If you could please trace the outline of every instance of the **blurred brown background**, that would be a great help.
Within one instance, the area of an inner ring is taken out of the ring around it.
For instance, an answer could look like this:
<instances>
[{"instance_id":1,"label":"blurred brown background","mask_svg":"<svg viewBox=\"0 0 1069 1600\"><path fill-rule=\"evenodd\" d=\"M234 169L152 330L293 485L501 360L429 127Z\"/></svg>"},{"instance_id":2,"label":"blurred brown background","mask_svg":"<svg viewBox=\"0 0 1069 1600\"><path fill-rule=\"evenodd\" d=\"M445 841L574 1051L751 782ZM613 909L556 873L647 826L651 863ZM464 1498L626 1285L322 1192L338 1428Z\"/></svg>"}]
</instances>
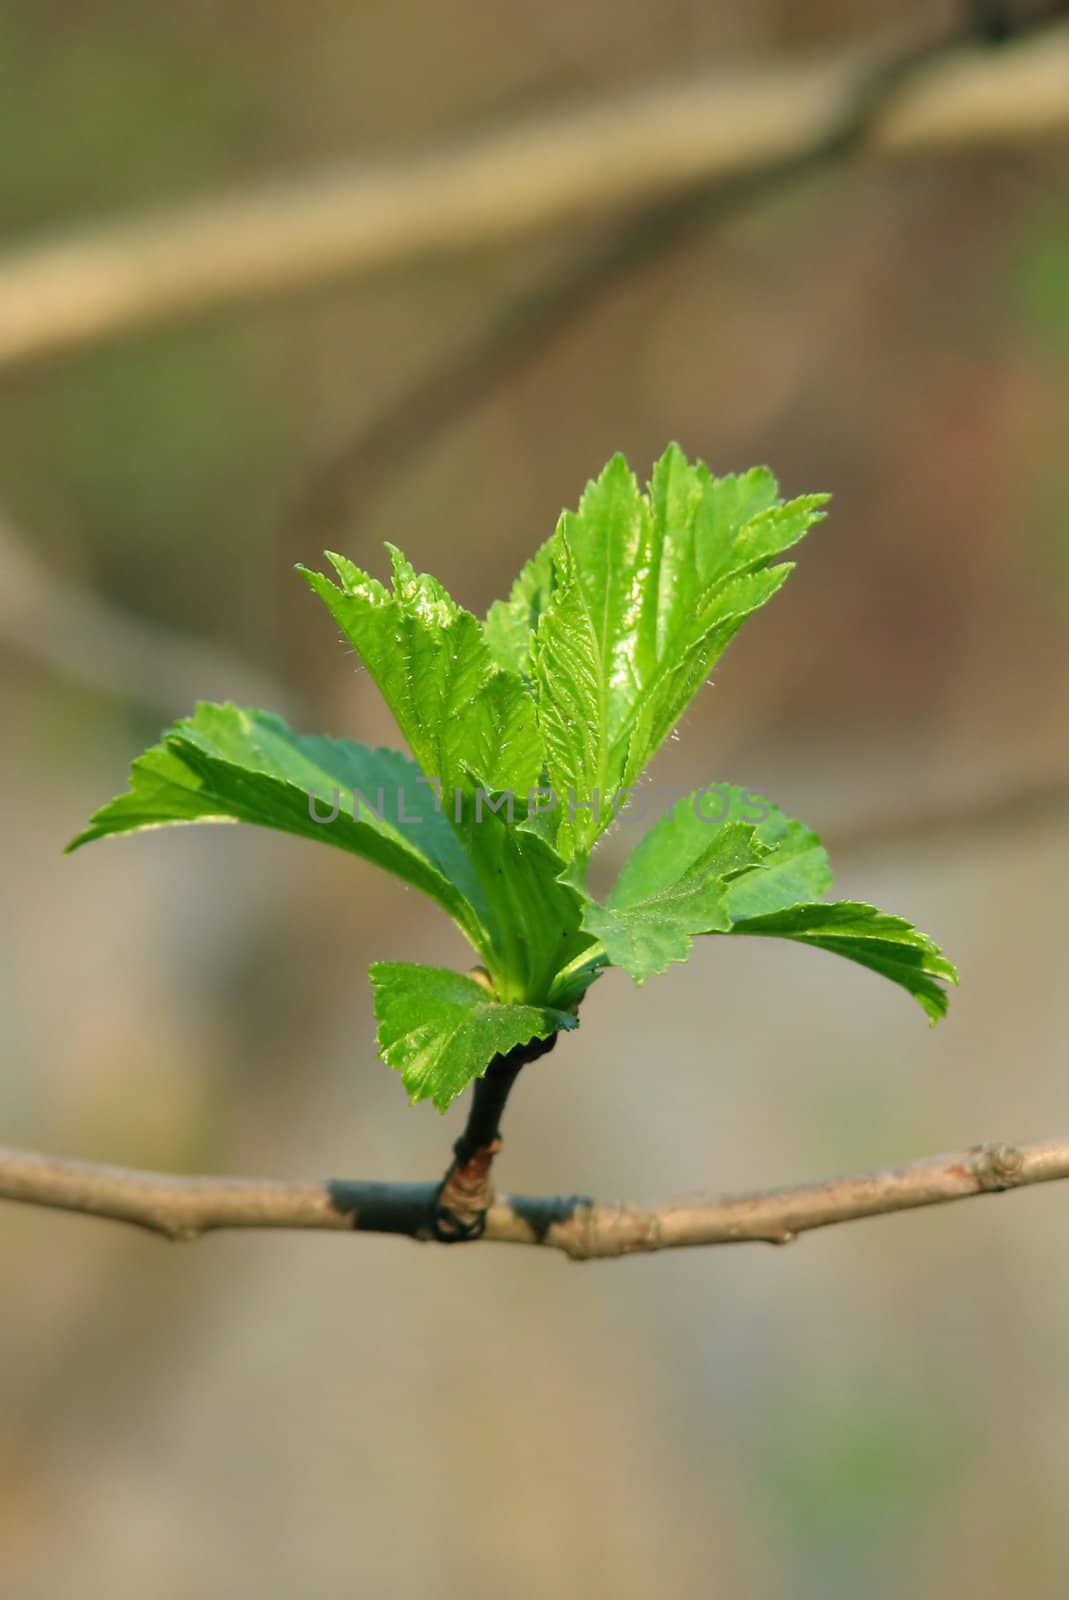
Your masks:
<instances>
[{"instance_id":1,"label":"blurred brown background","mask_svg":"<svg viewBox=\"0 0 1069 1600\"><path fill-rule=\"evenodd\" d=\"M788 493L828 488L836 498L784 595L741 636L658 765L665 783L730 779L764 791L834 839L869 816L916 815L1065 775L1069 662L1069 142L1064 138L902 162L834 163L747 206L621 283L365 498L359 480L330 519L302 515L326 461L523 288L564 270L604 223L420 261L322 291L170 325L0 375L0 626L3 767L0 1139L8 1144L173 1171L433 1178L464 1116L414 1108L374 1054L367 962L390 956L466 965L465 947L441 915L364 864L256 830L171 830L61 858L61 848L183 702L164 668L175 632L191 643L182 689L235 699L263 679L301 725L383 742L395 737L369 682L290 569L330 544L381 574L387 537L481 612L615 448L643 472L671 437L721 471L769 461ZM220 1236L183 1250L102 1222L0 1206L0 1587L14 1600L309 1596L894 1597L1060 1595L1069 1589L1069 1191L1047 1189L827 1231L784 1251L753 1247L575 1267L542 1250L441 1251L374 1237ZM635 1198L786 1183L995 1139L1069 1133L1063 908L1069 849L1064 819L1022 809L994 826L833 851L839 889L908 914L959 961L963 985L935 1033L899 991L817 952L719 941L641 992L611 973L586 1001L581 1032L523 1078L511 1105L500 1182L510 1190ZM923 4L501 4L148 4L0 3L0 245L335 161L400 154L664 78L843 47L952 14ZM110 614L159 630L159 667L114 693L101 680ZM14 539L56 585L56 606L25 625Z\"/></svg>"}]
</instances>

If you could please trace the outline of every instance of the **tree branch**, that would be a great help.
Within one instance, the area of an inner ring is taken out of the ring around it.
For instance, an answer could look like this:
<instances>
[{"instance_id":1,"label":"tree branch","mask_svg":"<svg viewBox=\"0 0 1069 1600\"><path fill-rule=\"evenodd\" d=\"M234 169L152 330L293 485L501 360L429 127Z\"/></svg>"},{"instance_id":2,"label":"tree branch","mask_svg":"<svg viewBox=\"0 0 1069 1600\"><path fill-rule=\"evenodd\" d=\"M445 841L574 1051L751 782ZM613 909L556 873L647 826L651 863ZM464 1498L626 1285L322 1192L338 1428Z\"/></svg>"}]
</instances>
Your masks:
<instances>
[{"instance_id":1,"label":"tree branch","mask_svg":"<svg viewBox=\"0 0 1069 1600\"><path fill-rule=\"evenodd\" d=\"M871 51L837 60L758 70L745 77L705 77L561 114L403 163L325 174L229 196L19 249L0 262L0 368L79 348L133 329L204 313L211 309L304 290L428 253L505 240L581 217L633 207L702 181L728 179L833 137L874 63ZM865 152L885 156L1026 140L1069 126L1069 26L1000 50L967 45L897 94L866 134Z\"/></svg>"},{"instance_id":2,"label":"tree branch","mask_svg":"<svg viewBox=\"0 0 1069 1600\"><path fill-rule=\"evenodd\" d=\"M801 1233L830 1225L1069 1178L1069 1138L1025 1145L991 1144L862 1175L714 1199L682 1198L648 1211L578 1197L547 1199L501 1195L492 1201L486 1216L484 1238L493 1242L547 1246L579 1261L692 1246L748 1242L789 1243ZM331 1180L318 1182L173 1176L115 1168L0 1147L0 1198L131 1223L175 1240L190 1240L210 1231L238 1228L319 1229L397 1234L424 1241L434 1238L433 1208L441 1186L432 1184L388 1184Z\"/></svg>"},{"instance_id":3,"label":"tree branch","mask_svg":"<svg viewBox=\"0 0 1069 1600\"><path fill-rule=\"evenodd\" d=\"M467 1124L454 1146L454 1157L435 1195L432 1208L433 1235L440 1243L464 1242L484 1235L488 1211L493 1201L491 1167L502 1146L500 1124L509 1095L522 1068L554 1050L558 1035L553 1033L546 1039L535 1039L493 1059L483 1075L475 1081ZM471 975L486 973L479 967Z\"/></svg>"}]
</instances>

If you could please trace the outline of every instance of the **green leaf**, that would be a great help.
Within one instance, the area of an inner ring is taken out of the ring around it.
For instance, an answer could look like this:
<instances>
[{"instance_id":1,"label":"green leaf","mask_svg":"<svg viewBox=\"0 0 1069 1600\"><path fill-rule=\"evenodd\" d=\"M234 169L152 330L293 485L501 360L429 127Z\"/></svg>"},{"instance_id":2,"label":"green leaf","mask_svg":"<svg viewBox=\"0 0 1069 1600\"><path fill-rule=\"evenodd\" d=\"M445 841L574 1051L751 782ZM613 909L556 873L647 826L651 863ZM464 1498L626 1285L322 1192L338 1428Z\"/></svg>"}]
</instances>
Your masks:
<instances>
[{"instance_id":1,"label":"green leaf","mask_svg":"<svg viewBox=\"0 0 1069 1600\"><path fill-rule=\"evenodd\" d=\"M425 773L441 783L442 817L455 834L478 884L483 939L478 945L502 1000L545 1001L560 967L569 965L591 941L580 932L581 905L576 893L556 880L563 864L540 838L523 829L529 790L539 784L543 757L533 698L518 673L496 665L477 619L457 606L435 579L418 575L393 547L394 593L340 557L330 557L341 582L340 588L319 574L303 573L365 660ZM530 606L535 577L521 577L520 584Z\"/></svg>"},{"instance_id":2,"label":"green leaf","mask_svg":"<svg viewBox=\"0 0 1069 1600\"><path fill-rule=\"evenodd\" d=\"M905 920L863 903L846 901L797 905L771 914L747 918L732 925L730 933L786 938L814 946L842 956L869 968L903 987L917 1000L934 1023L947 1013L948 997L938 981L958 983L957 969L942 955L939 945Z\"/></svg>"},{"instance_id":3,"label":"green leaf","mask_svg":"<svg viewBox=\"0 0 1069 1600\"><path fill-rule=\"evenodd\" d=\"M537 1038L544 1039L557 1031L575 1029L578 1020L569 1012L546 1007L500 1003L476 980L441 968L405 963L382 963L371 965L380 1055L389 1066L399 1070L412 1103L428 1097L442 1110L476 1078L482 1075L494 1057Z\"/></svg>"},{"instance_id":4,"label":"green leaf","mask_svg":"<svg viewBox=\"0 0 1069 1600\"><path fill-rule=\"evenodd\" d=\"M551 597L555 584L554 554L557 547L555 534L522 569L507 599L494 602L488 611L484 626L484 635L491 655L498 666L527 678L531 677L531 655L534 633Z\"/></svg>"},{"instance_id":5,"label":"green leaf","mask_svg":"<svg viewBox=\"0 0 1069 1600\"><path fill-rule=\"evenodd\" d=\"M599 939L610 962L628 972L639 984L651 975L665 971L669 963L687 960L693 936L714 931L727 931L731 926L724 902L732 878L759 862L768 849L758 843L754 826L731 821L708 831L704 849L689 859L672 865L663 857L654 872L624 870L604 904L589 900L584 912L584 927Z\"/></svg>"},{"instance_id":6,"label":"green leaf","mask_svg":"<svg viewBox=\"0 0 1069 1600\"><path fill-rule=\"evenodd\" d=\"M472 778L493 791L512 789L523 795L539 783L543 756L532 697L518 675L496 666L476 617L459 607L433 577L417 574L398 549L388 545L393 565L393 592L342 557L327 552L341 584L301 566L298 570L324 603L360 655L384 697L425 776L440 781L447 810L455 790L473 793Z\"/></svg>"},{"instance_id":7,"label":"green leaf","mask_svg":"<svg viewBox=\"0 0 1069 1600\"><path fill-rule=\"evenodd\" d=\"M822 894L832 880L827 856L816 835L804 825L787 817L766 797L741 787L718 782L685 796L646 833L623 866L613 893L623 895L648 894L671 882L707 852L723 826L739 823L753 825L758 843L764 847L759 867L734 879L726 900L732 918L775 910Z\"/></svg>"},{"instance_id":8,"label":"green leaf","mask_svg":"<svg viewBox=\"0 0 1069 1600\"><path fill-rule=\"evenodd\" d=\"M562 859L584 858L611 818L615 791L633 784L743 622L775 593L789 575L790 565L769 566L774 557L797 542L819 517L826 497L812 496L781 505L774 480L763 468L740 477L714 478L703 464L690 465L677 446L671 446L656 466L648 496L643 496L623 456L616 456L586 490L576 513L564 513L552 545L557 585L539 619L534 648L534 671L549 780L562 802L555 843ZM597 800L598 810L577 808Z\"/></svg>"},{"instance_id":9,"label":"green leaf","mask_svg":"<svg viewBox=\"0 0 1069 1600\"><path fill-rule=\"evenodd\" d=\"M274 828L343 849L377 864L438 901L478 948L487 941L483 921L487 907L477 876L445 818L435 811L433 797L412 760L398 752L316 735L297 735L278 717L267 712L204 702L165 733L161 742L133 763L130 791L101 808L67 850L110 835L179 823L237 821ZM312 818L313 795L319 822Z\"/></svg>"},{"instance_id":10,"label":"green leaf","mask_svg":"<svg viewBox=\"0 0 1069 1600\"><path fill-rule=\"evenodd\" d=\"M654 825L627 859L604 905L588 900L582 924L599 938L613 966L622 966L638 983L687 958L696 934L727 933L736 917L775 911L825 891L832 878L819 838L759 794L728 784L713 784L686 796Z\"/></svg>"},{"instance_id":11,"label":"green leaf","mask_svg":"<svg viewBox=\"0 0 1069 1600\"><path fill-rule=\"evenodd\" d=\"M736 786L715 784L684 797L649 830L626 861L603 908L588 902L583 924L602 941L609 959L639 981L688 956L693 936L728 929L738 916L770 912L822 893L831 880L826 854L814 834L759 795Z\"/></svg>"},{"instance_id":12,"label":"green leaf","mask_svg":"<svg viewBox=\"0 0 1069 1600\"><path fill-rule=\"evenodd\" d=\"M746 934L794 939L852 959L906 988L934 1020L946 1013L948 999L938 980L957 983L957 974L932 940L903 919L857 903L816 901L832 881L827 856L815 834L757 794L719 783L684 798L646 834L623 867L605 905L587 902L583 925L598 937L608 959L639 981L688 956L692 937L703 934Z\"/></svg>"},{"instance_id":13,"label":"green leaf","mask_svg":"<svg viewBox=\"0 0 1069 1600\"><path fill-rule=\"evenodd\" d=\"M803 823L787 816L763 796L726 785L714 785L713 792L725 795L730 815L736 807L739 815L756 819L758 839L770 849L770 854L757 870L742 875L730 885L726 898L726 910L734 923L746 917L770 913L823 895L833 880L827 853L817 835Z\"/></svg>"},{"instance_id":14,"label":"green leaf","mask_svg":"<svg viewBox=\"0 0 1069 1600\"><path fill-rule=\"evenodd\" d=\"M547 1004L554 997L557 974L574 962L594 941L581 927L583 901L573 886L558 879L564 865L541 837L520 827L521 812L510 823L506 811L492 812L487 805L476 820L474 808L465 808L457 831L478 878L487 913L485 920L489 936L482 952L501 1000Z\"/></svg>"}]
</instances>

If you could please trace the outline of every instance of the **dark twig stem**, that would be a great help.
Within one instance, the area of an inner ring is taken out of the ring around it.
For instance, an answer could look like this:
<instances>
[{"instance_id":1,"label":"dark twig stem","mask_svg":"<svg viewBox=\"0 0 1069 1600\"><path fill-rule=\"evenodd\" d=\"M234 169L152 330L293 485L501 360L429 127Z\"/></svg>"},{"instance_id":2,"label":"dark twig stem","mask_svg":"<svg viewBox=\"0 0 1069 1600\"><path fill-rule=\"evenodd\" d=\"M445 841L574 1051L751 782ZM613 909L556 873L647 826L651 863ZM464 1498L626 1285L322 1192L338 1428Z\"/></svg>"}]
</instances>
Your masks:
<instances>
[{"instance_id":1,"label":"dark twig stem","mask_svg":"<svg viewBox=\"0 0 1069 1600\"><path fill-rule=\"evenodd\" d=\"M500 1125L508 1098L521 1068L551 1051L557 1039L555 1034L544 1040L533 1040L493 1059L483 1076L475 1081L472 1103L466 1127L454 1146L453 1160L434 1196L432 1210L432 1235L441 1242L462 1242L483 1236L487 1213L493 1199L491 1166L502 1145Z\"/></svg>"}]
</instances>

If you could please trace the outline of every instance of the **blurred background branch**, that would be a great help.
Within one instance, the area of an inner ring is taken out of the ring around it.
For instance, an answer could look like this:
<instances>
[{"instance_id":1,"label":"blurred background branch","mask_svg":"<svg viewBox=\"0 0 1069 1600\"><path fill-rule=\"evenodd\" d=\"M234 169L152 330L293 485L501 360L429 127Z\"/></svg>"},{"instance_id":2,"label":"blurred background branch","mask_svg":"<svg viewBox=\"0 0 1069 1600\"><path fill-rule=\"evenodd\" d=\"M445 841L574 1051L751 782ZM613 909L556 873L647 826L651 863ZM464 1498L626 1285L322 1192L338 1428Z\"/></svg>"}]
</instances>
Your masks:
<instances>
[{"instance_id":1,"label":"blurred background branch","mask_svg":"<svg viewBox=\"0 0 1069 1600\"><path fill-rule=\"evenodd\" d=\"M383 167L307 175L292 184L277 184L15 250L0 262L0 367L35 361L140 328L267 296L289 294L417 256L509 239L599 212L608 213L702 182L722 182L836 140L857 121L859 95L879 80L885 54L864 53L667 86L494 133L479 141ZM867 126L863 149L875 157L1018 143L1069 125L1069 26L997 50L967 42L944 60L946 35L916 53L932 57L932 71L916 81L900 83Z\"/></svg>"},{"instance_id":2,"label":"blurred background branch","mask_svg":"<svg viewBox=\"0 0 1069 1600\"><path fill-rule=\"evenodd\" d=\"M189 713L198 699L220 698L292 712L292 696L286 688L228 651L160 622L151 622L103 598L46 565L33 554L28 542L0 511L0 647L10 648L34 663L101 694L172 716Z\"/></svg>"},{"instance_id":3,"label":"blurred background branch","mask_svg":"<svg viewBox=\"0 0 1069 1600\"><path fill-rule=\"evenodd\" d=\"M850 854L939 843L952 848L966 843L973 837L1006 828L1020 829L1063 822L1069 812L1069 774L1052 774L1040 777L1028 776L1014 784L1004 780L996 790L969 792L892 811L873 811L830 826L826 831L834 861Z\"/></svg>"},{"instance_id":4,"label":"blurred background branch","mask_svg":"<svg viewBox=\"0 0 1069 1600\"><path fill-rule=\"evenodd\" d=\"M655 266L719 222L851 152L881 153L1032 137L1050 127L1069 126L1069 25L1048 32L1050 19L1041 14L1030 19L1042 36L1007 53L976 45L972 18L916 43L864 52L829 68L787 69L776 88L769 79L735 87L729 97L711 83L668 95L658 106L620 108L621 128L605 128L605 159L636 179L636 191L620 197L634 206L644 169L629 141L645 154L661 152L661 191L561 271L510 299L463 347L412 381L401 394L313 471L291 518L291 542L297 546L312 527L322 535L367 516L377 492L535 360L542 359L606 293ZM679 151L706 157L683 174L669 159L681 120L686 130Z\"/></svg>"}]
</instances>

